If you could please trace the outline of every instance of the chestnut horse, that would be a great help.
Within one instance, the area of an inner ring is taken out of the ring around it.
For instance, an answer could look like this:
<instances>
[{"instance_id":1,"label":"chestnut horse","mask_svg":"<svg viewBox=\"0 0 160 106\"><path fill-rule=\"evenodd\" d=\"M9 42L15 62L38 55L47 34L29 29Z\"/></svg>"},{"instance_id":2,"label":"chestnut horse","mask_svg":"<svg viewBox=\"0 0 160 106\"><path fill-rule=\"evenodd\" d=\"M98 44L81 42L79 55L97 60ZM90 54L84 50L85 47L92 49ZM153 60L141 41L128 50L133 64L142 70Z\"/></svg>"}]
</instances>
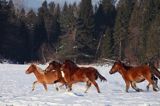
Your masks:
<instances>
[{"instance_id":1,"label":"chestnut horse","mask_svg":"<svg viewBox=\"0 0 160 106\"><path fill-rule=\"evenodd\" d=\"M58 71L58 74L59 80L55 81L55 83L61 81L63 81L64 82L63 86L65 83L66 87L67 87L67 86L66 82L65 82L63 77L64 77L64 74L61 70L60 67L61 69L62 64L56 61L51 61L53 62L50 62L48 66L45 70L45 72L54 71L54 70ZM76 67L77 67L77 66L76 65ZM88 85L88 84L87 83L87 85ZM61 86L62 86L62 85L61 84ZM63 76L62 76L62 75L63 75Z\"/></svg>"},{"instance_id":2,"label":"chestnut horse","mask_svg":"<svg viewBox=\"0 0 160 106\"><path fill-rule=\"evenodd\" d=\"M33 64L32 63L26 71L26 74L29 74L34 73L35 77L36 75L37 80L33 82L32 90L33 92L35 88L35 84L38 83L44 84L43 85L44 87L47 92L47 84L54 84L54 82L58 80L58 72L57 71L53 71L47 72L46 73L40 68Z\"/></svg>"},{"instance_id":3,"label":"chestnut horse","mask_svg":"<svg viewBox=\"0 0 160 106\"><path fill-rule=\"evenodd\" d=\"M78 67L75 63L70 60L66 60L62 65L61 70L62 76L63 74L64 79L67 84L69 88L69 90L72 90L72 84L79 82L86 82L87 84L87 89L85 90L85 94L91 86L93 84L96 88L98 93L100 93L100 90L98 84L97 85L96 81L99 77L101 81L107 81L106 78L105 78L97 71L98 70L92 67Z\"/></svg>"},{"instance_id":4,"label":"chestnut horse","mask_svg":"<svg viewBox=\"0 0 160 106\"><path fill-rule=\"evenodd\" d=\"M135 89L137 92L142 91L143 91L143 90L136 87L136 83L142 82L142 81L146 80L150 83L147 86L147 90L149 90L149 86L151 85L153 86L153 90L156 91L157 91L158 88L157 87L153 80L151 78L152 76L151 71L148 65L141 66L135 67L128 66L124 66L124 64L119 61L117 62L115 62L111 69L109 73L111 74L115 74L113 73L119 72L122 76L126 84L126 91L127 93L130 86L131 85L133 89Z\"/></svg>"},{"instance_id":5,"label":"chestnut horse","mask_svg":"<svg viewBox=\"0 0 160 106\"><path fill-rule=\"evenodd\" d=\"M159 77L159 74L158 74L157 70L154 70L153 68L151 68L151 66L149 64L150 70L152 74L151 74L151 78L154 82L156 86L156 88L160 89L158 87L158 79L156 77ZM124 63L122 63L123 67L126 69L127 72L129 69L134 68L133 66L128 66L128 65L126 65ZM136 88L136 85L134 84L134 86L131 86L134 89ZM138 87L137 89L139 89L138 91L143 91L140 89ZM143 82L145 79L142 80L141 82ZM138 83L140 83L139 81ZM155 76L157 76L155 77ZM155 67L154 67L155 68Z\"/></svg>"}]
</instances>

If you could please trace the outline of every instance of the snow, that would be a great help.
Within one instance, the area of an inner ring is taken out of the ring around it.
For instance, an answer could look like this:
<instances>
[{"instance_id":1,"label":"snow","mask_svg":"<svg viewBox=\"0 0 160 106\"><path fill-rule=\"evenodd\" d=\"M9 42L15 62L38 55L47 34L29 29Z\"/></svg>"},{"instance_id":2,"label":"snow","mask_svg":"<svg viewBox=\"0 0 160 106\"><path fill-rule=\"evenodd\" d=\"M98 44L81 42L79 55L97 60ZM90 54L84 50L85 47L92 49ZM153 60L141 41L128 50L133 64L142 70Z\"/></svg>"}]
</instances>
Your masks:
<instances>
[{"instance_id":1,"label":"snow","mask_svg":"<svg viewBox=\"0 0 160 106\"><path fill-rule=\"evenodd\" d=\"M78 83L73 85L73 91L71 92L66 91L64 87L60 91L56 91L54 85L49 85L48 88L48 92L45 91L42 85L36 85L35 91L31 91L32 87L32 83L36 80L33 74L29 75L25 74L25 70L30 66L28 65L22 65L4 64L0 64L0 106L67 106L120 106L160 106L160 92L153 92L152 88L150 91L146 91L146 88L147 82L143 82L137 85L145 91L143 92L136 92L131 88L129 89L129 93L125 93L125 84L122 78L119 73L112 75L108 73L111 68L111 66L103 65L104 66L96 65L91 65L96 68L97 68L102 75L106 77L108 81L106 82L100 82L98 79L97 81L99 85L101 92L99 95L93 85L92 86L88 91L88 93L84 93L85 89L85 83ZM37 65L44 69L47 65Z\"/></svg>"}]
</instances>

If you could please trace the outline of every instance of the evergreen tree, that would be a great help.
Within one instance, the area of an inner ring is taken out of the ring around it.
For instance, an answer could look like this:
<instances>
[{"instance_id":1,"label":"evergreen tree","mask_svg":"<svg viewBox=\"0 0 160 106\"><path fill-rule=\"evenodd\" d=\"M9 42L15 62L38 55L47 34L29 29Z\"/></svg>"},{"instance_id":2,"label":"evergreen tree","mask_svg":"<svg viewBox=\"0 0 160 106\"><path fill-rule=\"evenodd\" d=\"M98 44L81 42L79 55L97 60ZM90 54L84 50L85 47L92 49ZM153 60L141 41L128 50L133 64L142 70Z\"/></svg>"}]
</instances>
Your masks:
<instances>
[{"instance_id":1,"label":"evergreen tree","mask_svg":"<svg viewBox=\"0 0 160 106\"><path fill-rule=\"evenodd\" d=\"M103 54L107 48L103 48L99 46L103 45L102 46L105 47L104 45L106 45L104 41L101 40L105 39L107 38L103 38L103 34L104 35L106 30L108 31L109 30L109 33L113 33L113 30L112 32L114 25L116 13L115 7L112 5L111 0L102 0L100 4L98 9L95 14L95 21L96 27L95 29L97 37L99 40L99 44L97 50L97 54L99 54L98 52L100 47L102 49L101 52L104 52L100 54L102 54L105 55ZM108 45L114 45L112 44L114 43L112 42L109 43L111 43L113 43ZM108 28L110 29L106 29L106 28ZM111 47L110 49L112 49Z\"/></svg>"},{"instance_id":2,"label":"evergreen tree","mask_svg":"<svg viewBox=\"0 0 160 106\"><path fill-rule=\"evenodd\" d=\"M119 3L118 7L117 5L117 14L115 23L114 34L114 43L115 55L117 55L120 60L121 58L121 60L125 58L125 52L124 52L127 45L128 33L128 28L130 19L133 6L132 1L133 0L121 0Z\"/></svg>"},{"instance_id":3,"label":"evergreen tree","mask_svg":"<svg viewBox=\"0 0 160 106\"><path fill-rule=\"evenodd\" d=\"M129 42L129 48L130 50L133 54L134 55L139 59L137 60L141 63L144 63L146 60L147 59L145 55L146 54L147 46L146 48L147 38L148 34L147 34L149 29L152 22L155 18L155 13L153 12L157 12L155 10L156 5L153 0L140 0L142 1L137 0L135 3L135 4L132 14L129 26L130 39L129 40L130 44Z\"/></svg>"},{"instance_id":4,"label":"evergreen tree","mask_svg":"<svg viewBox=\"0 0 160 106\"><path fill-rule=\"evenodd\" d=\"M79 17L77 21L77 31L76 38L78 53L83 56L88 57L88 56L91 57L95 55L96 48L95 47L97 43L96 44L97 40L96 42L94 31L95 27L93 14L93 10L91 2L91 0L82 0L80 6Z\"/></svg>"},{"instance_id":5,"label":"evergreen tree","mask_svg":"<svg viewBox=\"0 0 160 106\"><path fill-rule=\"evenodd\" d=\"M38 54L36 54L35 58L40 60L44 57L42 57L43 52L42 54L43 51L41 51L41 47L43 44L44 43L47 41L47 32L45 26L44 18L42 17L40 11L38 14L38 19L37 23L35 27L35 29L34 36L35 34L34 39L34 51ZM43 59L42 61L44 61Z\"/></svg>"},{"instance_id":6,"label":"evergreen tree","mask_svg":"<svg viewBox=\"0 0 160 106\"><path fill-rule=\"evenodd\" d=\"M49 10L50 14L54 15L55 8L56 6L54 2L50 2L49 5Z\"/></svg>"},{"instance_id":7,"label":"evergreen tree","mask_svg":"<svg viewBox=\"0 0 160 106\"><path fill-rule=\"evenodd\" d=\"M29 51L30 53L29 52L30 58L34 60L35 58L35 53L36 55L34 48L35 44L34 46L35 40L34 42L35 36L35 32L37 21L37 17L33 10L30 10L27 15L26 22L27 29L29 30L29 36L28 34L29 38L28 45L30 49Z\"/></svg>"},{"instance_id":8,"label":"evergreen tree","mask_svg":"<svg viewBox=\"0 0 160 106\"><path fill-rule=\"evenodd\" d=\"M160 35L159 37L160 31L160 26L159 28L160 24L160 21L159 23L160 17L160 10L159 5L160 7L160 1L158 0L154 0L156 1L153 1L152 9L153 8L151 11L153 12L149 15L153 16L151 17L152 21L151 19L151 24L149 30L147 31L146 46L146 55L147 59L150 59L156 56L160 56L160 47L159 49L160 45L160 41L159 43L160 39Z\"/></svg>"},{"instance_id":9,"label":"evergreen tree","mask_svg":"<svg viewBox=\"0 0 160 106\"><path fill-rule=\"evenodd\" d=\"M113 48L112 50L113 44L113 40L112 29L108 28L107 28L105 32L105 35L103 36L101 50L101 56L100 54L101 58L111 58L113 54Z\"/></svg>"},{"instance_id":10,"label":"evergreen tree","mask_svg":"<svg viewBox=\"0 0 160 106\"><path fill-rule=\"evenodd\" d=\"M7 29L8 17L9 13L10 12L6 11L7 5L7 1L5 0L0 0L0 55L2 55L3 49L2 48L3 42Z\"/></svg>"}]
</instances>

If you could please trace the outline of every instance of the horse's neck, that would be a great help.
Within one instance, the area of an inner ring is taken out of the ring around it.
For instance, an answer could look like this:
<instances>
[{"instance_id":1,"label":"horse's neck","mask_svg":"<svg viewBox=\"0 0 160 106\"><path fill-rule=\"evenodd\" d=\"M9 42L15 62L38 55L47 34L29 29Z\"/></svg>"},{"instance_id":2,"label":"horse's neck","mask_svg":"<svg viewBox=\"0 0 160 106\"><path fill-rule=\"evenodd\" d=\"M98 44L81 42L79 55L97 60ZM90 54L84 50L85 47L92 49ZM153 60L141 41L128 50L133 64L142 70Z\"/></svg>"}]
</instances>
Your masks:
<instances>
[{"instance_id":1,"label":"horse's neck","mask_svg":"<svg viewBox=\"0 0 160 106\"><path fill-rule=\"evenodd\" d=\"M127 73L127 72L124 67L121 67L119 71L119 72L122 76L125 80L126 79Z\"/></svg>"},{"instance_id":2,"label":"horse's neck","mask_svg":"<svg viewBox=\"0 0 160 106\"><path fill-rule=\"evenodd\" d=\"M38 69L34 71L34 74L38 80L43 74L44 76L44 72L39 70L43 70L39 68L36 68Z\"/></svg>"}]
</instances>

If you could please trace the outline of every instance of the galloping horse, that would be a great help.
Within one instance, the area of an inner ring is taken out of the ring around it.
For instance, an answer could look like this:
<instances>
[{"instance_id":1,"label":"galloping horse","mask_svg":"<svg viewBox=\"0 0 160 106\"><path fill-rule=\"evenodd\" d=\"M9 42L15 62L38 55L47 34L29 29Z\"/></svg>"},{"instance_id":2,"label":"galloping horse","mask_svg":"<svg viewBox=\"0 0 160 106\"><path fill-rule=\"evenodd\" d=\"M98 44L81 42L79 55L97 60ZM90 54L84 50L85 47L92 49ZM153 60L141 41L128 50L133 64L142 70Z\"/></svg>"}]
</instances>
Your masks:
<instances>
[{"instance_id":1,"label":"galloping horse","mask_svg":"<svg viewBox=\"0 0 160 106\"><path fill-rule=\"evenodd\" d=\"M151 85L153 86L153 90L156 91L157 91L157 87L153 80L151 79L152 75L151 76L151 71L148 65L140 66L138 67L124 66L124 64L119 61L117 62L115 62L111 69L109 73L112 74L117 73L115 72L119 72L122 76L126 84L126 91L127 93L130 86L131 85L133 89L134 89L138 92L143 91L143 90L136 87L136 83L142 82L142 81L146 80L150 83L147 86L147 90L149 90L149 86Z\"/></svg>"},{"instance_id":2,"label":"galloping horse","mask_svg":"<svg viewBox=\"0 0 160 106\"><path fill-rule=\"evenodd\" d=\"M151 74L152 77L151 78L154 82L155 83L158 89L158 85L157 85L158 84L158 79L157 79L157 76L159 78L160 72L158 71L158 69L156 69L155 67L152 68L149 64L150 70L152 74ZM128 66L128 65L126 65L124 63L122 63L123 67L127 70L131 69L131 68L134 68L133 66ZM144 79L143 82L145 79ZM154 68L154 69L153 69ZM156 77L155 76L156 76ZM134 89L134 88L133 88Z\"/></svg>"},{"instance_id":3,"label":"galloping horse","mask_svg":"<svg viewBox=\"0 0 160 106\"><path fill-rule=\"evenodd\" d=\"M33 92L35 88L35 84L38 83L44 84L43 85L46 91L47 91L47 84L54 84L54 82L58 80L58 72L57 71L53 71L47 72L46 73L40 68L33 64L31 64L27 70L26 73L27 74L35 73L33 74L36 76L37 80L33 82L32 90Z\"/></svg>"},{"instance_id":4,"label":"galloping horse","mask_svg":"<svg viewBox=\"0 0 160 106\"><path fill-rule=\"evenodd\" d=\"M86 82L87 84L87 88L85 92L86 93L91 86L93 84L96 88L98 93L100 93L99 87L95 80L97 80L99 77L101 81L106 81L106 79L97 71L98 70L92 67L79 67L73 62L69 60L66 60L63 64L61 68L61 72L63 76L65 81L69 87L69 90L72 90L72 84L79 82Z\"/></svg>"},{"instance_id":5,"label":"galloping horse","mask_svg":"<svg viewBox=\"0 0 160 106\"><path fill-rule=\"evenodd\" d=\"M56 61L51 61L53 62L50 62L48 66L45 70L45 73L47 73L51 71L57 71L58 75L58 79L53 83L61 82L63 84L60 86L66 85L66 87L67 87L66 83L63 77L62 78L61 69L62 64ZM57 88L57 90L58 90L58 89Z\"/></svg>"}]
</instances>

